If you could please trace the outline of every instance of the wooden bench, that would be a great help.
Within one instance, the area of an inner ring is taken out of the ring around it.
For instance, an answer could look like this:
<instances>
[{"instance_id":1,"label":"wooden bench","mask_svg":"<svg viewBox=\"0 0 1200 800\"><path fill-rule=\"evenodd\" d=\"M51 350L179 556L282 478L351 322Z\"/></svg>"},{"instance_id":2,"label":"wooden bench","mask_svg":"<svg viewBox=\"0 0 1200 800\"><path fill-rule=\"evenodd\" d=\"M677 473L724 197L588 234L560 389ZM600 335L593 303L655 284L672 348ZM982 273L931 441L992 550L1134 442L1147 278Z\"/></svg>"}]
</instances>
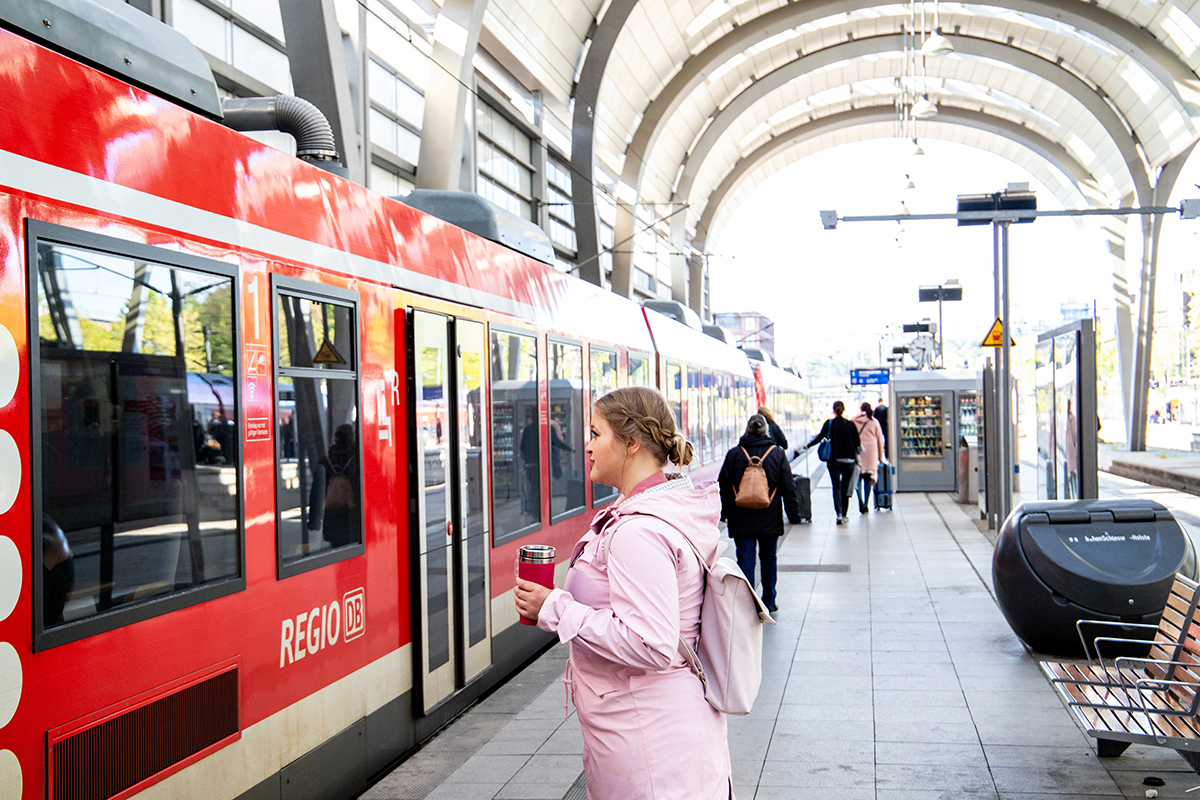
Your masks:
<instances>
[{"instance_id":1,"label":"wooden bench","mask_svg":"<svg viewBox=\"0 0 1200 800\"><path fill-rule=\"evenodd\" d=\"M1088 663L1044 662L1040 665L1080 724L1097 742L1099 757L1118 757L1133 742L1176 748L1194 768L1200 769L1200 627L1196 609L1200 602L1200 584L1177 574L1158 626L1115 623L1081 620L1076 624L1088 655ZM1120 656L1106 659L1104 653L1140 641L1116 636L1098 636L1089 648L1083 630L1107 627L1155 629L1146 657Z\"/></svg>"}]
</instances>

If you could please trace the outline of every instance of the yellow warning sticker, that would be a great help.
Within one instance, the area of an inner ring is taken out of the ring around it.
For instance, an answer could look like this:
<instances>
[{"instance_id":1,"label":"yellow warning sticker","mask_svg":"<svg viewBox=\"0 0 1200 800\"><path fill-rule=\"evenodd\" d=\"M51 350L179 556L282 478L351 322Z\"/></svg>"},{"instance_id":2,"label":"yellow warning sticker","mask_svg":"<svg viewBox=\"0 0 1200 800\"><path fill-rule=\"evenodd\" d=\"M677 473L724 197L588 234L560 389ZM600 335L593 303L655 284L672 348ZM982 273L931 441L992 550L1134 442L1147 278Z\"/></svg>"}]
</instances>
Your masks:
<instances>
[{"instance_id":1,"label":"yellow warning sticker","mask_svg":"<svg viewBox=\"0 0 1200 800\"><path fill-rule=\"evenodd\" d=\"M336 350L328 340L325 340L312 360L313 365L322 364L347 364L345 360Z\"/></svg>"}]
</instances>

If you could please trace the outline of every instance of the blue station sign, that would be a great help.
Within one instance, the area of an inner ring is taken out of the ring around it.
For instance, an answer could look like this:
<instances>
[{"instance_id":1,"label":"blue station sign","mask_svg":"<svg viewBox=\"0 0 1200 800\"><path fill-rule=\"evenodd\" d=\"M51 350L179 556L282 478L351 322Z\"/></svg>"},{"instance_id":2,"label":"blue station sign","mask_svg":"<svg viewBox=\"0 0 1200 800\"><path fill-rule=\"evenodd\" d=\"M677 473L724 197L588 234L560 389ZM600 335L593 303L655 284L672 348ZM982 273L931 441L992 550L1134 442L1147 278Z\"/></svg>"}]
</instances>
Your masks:
<instances>
[{"instance_id":1,"label":"blue station sign","mask_svg":"<svg viewBox=\"0 0 1200 800\"><path fill-rule=\"evenodd\" d=\"M851 385L886 385L889 381L889 369L885 368L874 368L870 369L852 369L851 374Z\"/></svg>"}]
</instances>

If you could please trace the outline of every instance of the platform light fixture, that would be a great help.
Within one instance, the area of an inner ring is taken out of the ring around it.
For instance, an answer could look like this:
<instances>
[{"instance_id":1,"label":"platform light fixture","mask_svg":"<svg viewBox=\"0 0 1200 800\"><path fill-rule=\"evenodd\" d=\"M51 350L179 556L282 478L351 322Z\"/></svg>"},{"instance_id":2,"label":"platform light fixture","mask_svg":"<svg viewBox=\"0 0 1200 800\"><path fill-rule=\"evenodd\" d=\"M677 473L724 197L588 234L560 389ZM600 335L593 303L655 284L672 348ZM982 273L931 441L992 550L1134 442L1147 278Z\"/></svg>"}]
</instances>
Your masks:
<instances>
[{"instance_id":1,"label":"platform light fixture","mask_svg":"<svg viewBox=\"0 0 1200 800\"><path fill-rule=\"evenodd\" d=\"M924 42L921 49L923 55L928 56L941 56L948 55L954 52L954 48L949 39L936 30Z\"/></svg>"},{"instance_id":2,"label":"platform light fixture","mask_svg":"<svg viewBox=\"0 0 1200 800\"><path fill-rule=\"evenodd\" d=\"M914 118L919 119L926 119L931 118L937 115L938 109L937 105L933 102L926 95L913 104L911 113Z\"/></svg>"},{"instance_id":3,"label":"platform light fixture","mask_svg":"<svg viewBox=\"0 0 1200 800\"><path fill-rule=\"evenodd\" d=\"M961 301L962 297L962 288L957 279L950 279L940 286L919 286L919 302L938 302L938 313L939 317L938 330L938 350L939 366L944 369L944 335L942 327L942 302Z\"/></svg>"}]
</instances>

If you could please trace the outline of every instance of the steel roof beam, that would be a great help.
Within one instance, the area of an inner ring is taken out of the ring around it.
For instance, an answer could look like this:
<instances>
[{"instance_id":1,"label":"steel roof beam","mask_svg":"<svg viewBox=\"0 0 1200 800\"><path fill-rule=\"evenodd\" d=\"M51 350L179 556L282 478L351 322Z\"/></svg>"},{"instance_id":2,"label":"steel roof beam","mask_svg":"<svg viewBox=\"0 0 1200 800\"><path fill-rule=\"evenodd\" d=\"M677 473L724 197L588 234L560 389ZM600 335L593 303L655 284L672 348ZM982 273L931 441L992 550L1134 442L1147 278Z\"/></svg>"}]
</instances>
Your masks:
<instances>
[{"instance_id":1,"label":"steel roof beam","mask_svg":"<svg viewBox=\"0 0 1200 800\"><path fill-rule=\"evenodd\" d=\"M837 63L893 51L902 52L904 37L898 33L845 42L805 55L765 75L736 96L720 111L689 152L672 200L686 202L705 159L735 120L766 95L803 76ZM957 54L986 58L1008 64L1042 78L1071 95L1095 117L1115 144L1126 165L1140 203L1150 205L1150 183L1145 164L1125 120L1087 84L1069 71L1044 58L1008 45L988 40L958 35L949 35Z\"/></svg>"},{"instance_id":2,"label":"steel roof beam","mask_svg":"<svg viewBox=\"0 0 1200 800\"><path fill-rule=\"evenodd\" d=\"M710 197L699 222L693 244L698 251L704 251L710 228L722 203L752 170L765 161L797 145L826 133L879 122L895 123L895 111L892 104L862 108L828 116L796 127L777 136L740 160L725 177ZM1013 141L1030 150L1073 180L1082 194L1090 199L1103 200L1093 175L1062 146L1016 123L977 111L942 105L936 121L979 129ZM1064 202L1070 198L1058 198Z\"/></svg>"},{"instance_id":3,"label":"steel roof beam","mask_svg":"<svg viewBox=\"0 0 1200 800\"><path fill-rule=\"evenodd\" d=\"M638 0L613 0L591 33L587 53L572 95L574 101L571 156L572 178L572 199L575 213L576 255L579 277L603 287L603 269L599 259L598 220L596 207L594 118L603 77L616 40ZM614 286L614 291L628 297L631 289L627 281L622 292Z\"/></svg>"},{"instance_id":4,"label":"steel roof beam","mask_svg":"<svg viewBox=\"0 0 1200 800\"><path fill-rule=\"evenodd\" d=\"M848 13L877 5L874 0L815 0L783 6L740 25L688 60L658 95L652 98L626 150L621 181L637 193L640 188L647 157L671 118L685 99L715 67L769 37L800 25L841 13ZM1200 79L1163 44L1146 31L1122 17L1093 5L1072 0L988 0L990 6L1029 13L1057 20L1093 35L1127 54L1153 75L1180 103L1189 115L1197 117L1197 101L1200 97ZM619 241L632 236L634 227L633 207L618 205L615 238ZM616 281L619 274L627 281L632 277L630 253L613 253L613 291L620 291Z\"/></svg>"}]
</instances>

